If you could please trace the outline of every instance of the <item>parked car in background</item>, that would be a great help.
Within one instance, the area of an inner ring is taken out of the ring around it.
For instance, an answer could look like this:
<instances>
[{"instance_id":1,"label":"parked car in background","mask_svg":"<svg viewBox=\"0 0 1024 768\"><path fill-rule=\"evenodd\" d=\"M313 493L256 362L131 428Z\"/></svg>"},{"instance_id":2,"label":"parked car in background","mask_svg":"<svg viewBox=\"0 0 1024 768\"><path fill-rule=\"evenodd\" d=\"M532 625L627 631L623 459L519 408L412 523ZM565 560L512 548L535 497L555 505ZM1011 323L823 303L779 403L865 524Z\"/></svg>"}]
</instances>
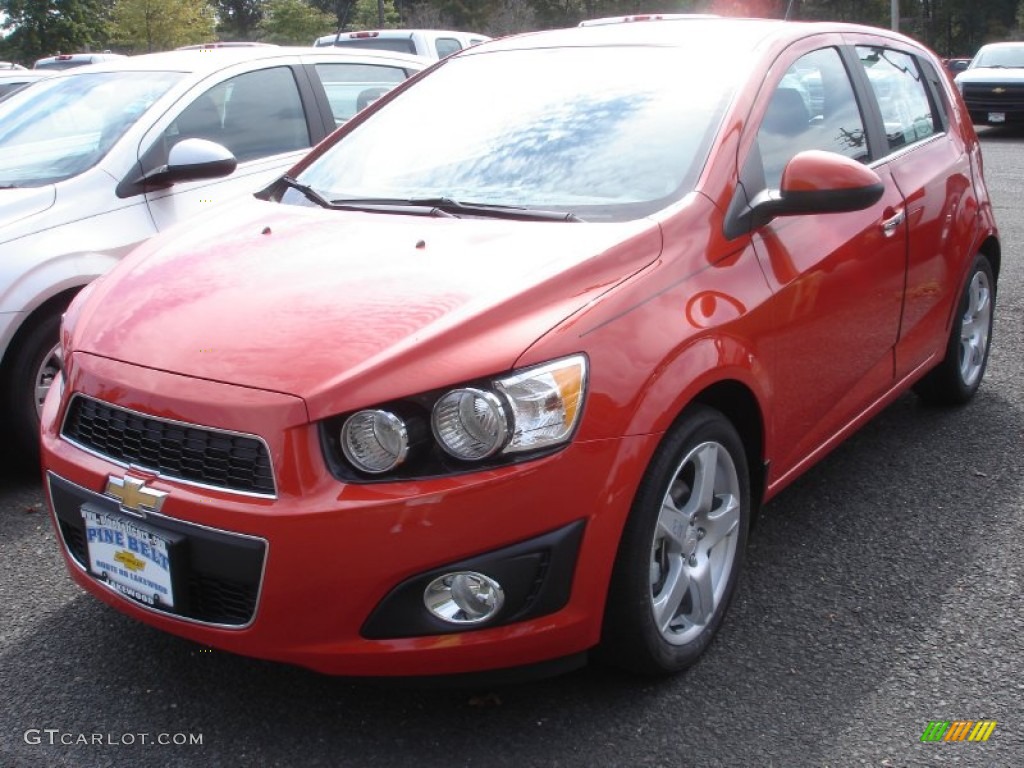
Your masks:
<instances>
[{"instance_id":1,"label":"parked car in background","mask_svg":"<svg viewBox=\"0 0 1024 768\"><path fill-rule=\"evenodd\" d=\"M20 68L15 69L0 69L0 99L22 88L31 83L48 76L53 73L46 70L39 70Z\"/></svg>"},{"instance_id":2,"label":"parked car in background","mask_svg":"<svg viewBox=\"0 0 1024 768\"><path fill-rule=\"evenodd\" d=\"M0 102L0 411L5 441L26 457L37 452L39 408L59 365L57 334L60 317L74 295L142 240L223 200L260 188L357 111L362 95L373 99L431 63L415 57L377 52L249 47L173 52L125 58L59 73Z\"/></svg>"},{"instance_id":3,"label":"parked car in background","mask_svg":"<svg viewBox=\"0 0 1024 768\"><path fill-rule=\"evenodd\" d=\"M339 47L355 49L385 50L418 55L433 59L440 59L474 45L492 39L481 34L456 31L387 29L385 30L342 32L319 37L314 42L315 47Z\"/></svg>"},{"instance_id":4,"label":"parked car in background","mask_svg":"<svg viewBox=\"0 0 1024 768\"><path fill-rule=\"evenodd\" d=\"M82 588L131 617L208 646L345 675L445 675L537 665L546 673L581 663L590 652L645 675L675 672L693 663L713 640L738 583L749 524L757 509L911 387L928 403L965 403L977 392L986 367L1001 253L979 142L937 57L911 39L883 29L842 24L690 18L590 26L503 38L448 57L350 122L266 190L146 243L74 301L63 321L64 366L44 405L42 432L46 490L67 569Z\"/></svg>"},{"instance_id":5,"label":"parked car in background","mask_svg":"<svg viewBox=\"0 0 1024 768\"><path fill-rule=\"evenodd\" d=\"M39 59L34 63L33 68L43 70L60 70L125 58L123 55L106 52L98 53L59 54Z\"/></svg>"},{"instance_id":6,"label":"parked car in background","mask_svg":"<svg viewBox=\"0 0 1024 768\"><path fill-rule=\"evenodd\" d=\"M1024 42L1003 42L983 46L971 61L970 65L955 77L956 84L962 95L973 122L984 125L1024 124Z\"/></svg>"},{"instance_id":7,"label":"parked car in background","mask_svg":"<svg viewBox=\"0 0 1024 768\"><path fill-rule=\"evenodd\" d=\"M278 47L273 44L260 42L244 41L216 41L208 43L179 46L176 50L191 50L217 48L246 47Z\"/></svg>"},{"instance_id":8,"label":"parked car in background","mask_svg":"<svg viewBox=\"0 0 1024 768\"><path fill-rule=\"evenodd\" d=\"M960 72L966 70L972 59L965 57L961 58L957 57L953 58L947 58L943 59L943 65L950 74L954 76Z\"/></svg>"}]
</instances>

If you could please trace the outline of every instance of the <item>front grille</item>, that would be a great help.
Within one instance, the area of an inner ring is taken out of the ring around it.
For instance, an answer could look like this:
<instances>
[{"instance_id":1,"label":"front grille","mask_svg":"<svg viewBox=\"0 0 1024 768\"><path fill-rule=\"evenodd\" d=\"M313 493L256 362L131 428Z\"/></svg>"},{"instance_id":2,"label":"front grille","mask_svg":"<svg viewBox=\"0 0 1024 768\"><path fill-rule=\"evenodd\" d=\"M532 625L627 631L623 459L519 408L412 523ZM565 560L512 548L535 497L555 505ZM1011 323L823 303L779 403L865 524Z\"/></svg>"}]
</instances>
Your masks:
<instances>
[{"instance_id":1,"label":"front grille","mask_svg":"<svg viewBox=\"0 0 1024 768\"><path fill-rule=\"evenodd\" d=\"M1014 112L1024 109L1024 84L994 83L964 83L963 92L964 99L970 110L975 111L991 111Z\"/></svg>"},{"instance_id":2,"label":"front grille","mask_svg":"<svg viewBox=\"0 0 1024 768\"><path fill-rule=\"evenodd\" d=\"M177 555L172 556L175 570L182 572L181 589L175 588L176 607L172 609L156 607L152 609L195 621L231 627L241 627L250 623L256 611L267 545L261 540L194 525L156 515L149 515L146 524L165 533L176 534L183 538ZM80 510L84 504L100 505L113 513L118 508L115 501L88 491L50 473L48 477L52 503L62 539L69 554L85 573L90 573L84 521Z\"/></svg>"},{"instance_id":3,"label":"front grille","mask_svg":"<svg viewBox=\"0 0 1024 768\"><path fill-rule=\"evenodd\" d=\"M89 450L121 464L133 464L165 476L228 490L274 496L275 488L270 458L266 445L258 438L161 419L114 406L77 394L71 402L62 429L63 436Z\"/></svg>"}]
</instances>

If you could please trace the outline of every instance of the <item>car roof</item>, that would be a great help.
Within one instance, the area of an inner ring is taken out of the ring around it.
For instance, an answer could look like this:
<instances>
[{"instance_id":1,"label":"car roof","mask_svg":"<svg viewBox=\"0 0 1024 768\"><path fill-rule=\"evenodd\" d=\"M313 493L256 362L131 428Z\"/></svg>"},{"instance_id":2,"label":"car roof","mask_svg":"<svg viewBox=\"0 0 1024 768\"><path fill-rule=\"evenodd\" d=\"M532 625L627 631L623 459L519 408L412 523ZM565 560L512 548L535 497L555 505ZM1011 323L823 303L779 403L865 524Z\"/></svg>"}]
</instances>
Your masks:
<instances>
[{"instance_id":1,"label":"car roof","mask_svg":"<svg viewBox=\"0 0 1024 768\"><path fill-rule=\"evenodd\" d=\"M984 50L1007 48L1019 48L1024 47L1024 41L1005 41L1001 42L991 43L983 45L979 49L979 53Z\"/></svg>"},{"instance_id":2,"label":"car roof","mask_svg":"<svg viewBox=\"0 0 1024 768\"><path fill-rule=\"evenodd\" d=\"M73 72L172 71L191 73L211 73L239 63L280 58L289 58L299 55L307 57L327 57L364 63L400 63L416 68L424 68L435 62L419 56L381 51L357 51L327 48L270 46L231 46L225 47L182 50L177 50L132 56L76 68Z\"/></svg>"},{"instance_id":3,"label":"car roof","mask_svg":"<svg viewBox=\"0 0 1024 768\"><path fill-rule=\"evenodd\" d=\"M908 37L885 29L841 22L797 22L772 19L717 17L694 14L649 21L591 24L563 29L524 33L496 39L455 54L456 57L478 55L501 50L566 47L597 47L625 45L689 48L696 43L705 51L719 46L724 51L750 50L763 45L784 45L815 34L834 33L866 34L879 37L888 37L906 43L913 43Z\"/></svg>"},{"instance_id":4,"label":"car roof","mask_svg":"<svg viewBox=\"0 0 1024 768\"><path fill-rule=\"evenodd\" d=\"M4 69L0 71L0 80L8 80L12 79L23 80L31 80L54 76L57 72L50 70L42 70L22 69L14 70Z\"/></svg>"},{"instance_id":5,"label":"car roof","mask_svg":"<svg viewBox=\"0 0 1024 768\"><path fill-rule=\"evenodd\" d=\"M344 37L371 32L381 37L407 37L417 33L430 36L450 36L481 37L490 39L489 36L474 32L434 29L367 29L365 30L347 30L320 36L316 39Z\"/></svg>"}]
</instances>

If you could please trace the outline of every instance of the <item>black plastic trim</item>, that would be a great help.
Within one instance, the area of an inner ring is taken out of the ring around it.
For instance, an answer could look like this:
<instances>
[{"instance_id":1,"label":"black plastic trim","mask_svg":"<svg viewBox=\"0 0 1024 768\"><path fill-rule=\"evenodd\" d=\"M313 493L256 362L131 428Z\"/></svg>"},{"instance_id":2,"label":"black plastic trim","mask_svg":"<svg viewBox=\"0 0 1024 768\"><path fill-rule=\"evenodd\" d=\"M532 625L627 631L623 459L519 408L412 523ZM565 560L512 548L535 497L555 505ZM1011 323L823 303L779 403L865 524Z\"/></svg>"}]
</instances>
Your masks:
<instances>
[{"instance_id":1,"label":"black plastic trim","mask_svg":"<svg viewBox=\"0 0 1024 768\"><path fill-rule=\"evenodd\" d=\"M569 599L580 545L585 527L585 520L579 520L541 536L513 545L426 571L399 584L380 602L363 625L360 635L371 640L449 634L488 629L553 613L564 607ZM505 605L493 620L481 624L459 625L448 623L434 616L426 609L423 599L424 591L433 580L451 571L476 571L495 579L505 592Z\"/></svg>"}]
</instances>

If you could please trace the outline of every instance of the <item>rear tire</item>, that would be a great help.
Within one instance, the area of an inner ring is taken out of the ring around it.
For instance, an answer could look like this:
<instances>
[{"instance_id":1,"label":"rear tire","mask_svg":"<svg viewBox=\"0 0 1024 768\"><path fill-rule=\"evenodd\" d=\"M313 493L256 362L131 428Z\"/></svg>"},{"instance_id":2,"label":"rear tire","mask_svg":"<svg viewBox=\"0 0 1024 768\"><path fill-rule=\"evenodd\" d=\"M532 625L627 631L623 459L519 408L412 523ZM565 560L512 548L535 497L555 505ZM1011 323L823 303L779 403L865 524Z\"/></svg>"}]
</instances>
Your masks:
<instances>
[{"instance_id":1,"label":"rear tire","mask_svg":"<svg viewBox=\"0 0 1024 768\"><path fill-rule=\"evenodd\" d=\"M623 533L610 585L601 643L595 655L613 665L644 674L663 675L678 672L692 665L706 649L721 624L733 594L742 563L751 512L751 500L748 464L742 441L732 424L718 411L702 406L692 407L667 434L644 475Z\"/></svg>"},{"instance_id":2,"label":"rear tire","mask_svg":"<svg viewBox=\"0 0 1024 768\"><path fill-rule=\"evenodd\" d=\"M11 425L10 443L4 446L15 463L26 468L34 468L39 466L39 437L42 402L59 369L59 333L62 310L49 312L34 322L27 331L19 336L11 350L9 364L5 366L3 379L0 383L0 411L3 415L3 420Z\"/></svg>"},{"instance_id":3,"label":"rear tire","mask_svg":"<svg viewBox=\"0 0 1024 768\"><path fill-rule=\"evenodd\" d=\"M913 387L916 394L927 403L934 405L957 405L966 403L974 396L983 378L990 348L996 293L996 283L991 265L985 254L977 254L961 296L943 361Z\"/></svg>"}]
</instances>

